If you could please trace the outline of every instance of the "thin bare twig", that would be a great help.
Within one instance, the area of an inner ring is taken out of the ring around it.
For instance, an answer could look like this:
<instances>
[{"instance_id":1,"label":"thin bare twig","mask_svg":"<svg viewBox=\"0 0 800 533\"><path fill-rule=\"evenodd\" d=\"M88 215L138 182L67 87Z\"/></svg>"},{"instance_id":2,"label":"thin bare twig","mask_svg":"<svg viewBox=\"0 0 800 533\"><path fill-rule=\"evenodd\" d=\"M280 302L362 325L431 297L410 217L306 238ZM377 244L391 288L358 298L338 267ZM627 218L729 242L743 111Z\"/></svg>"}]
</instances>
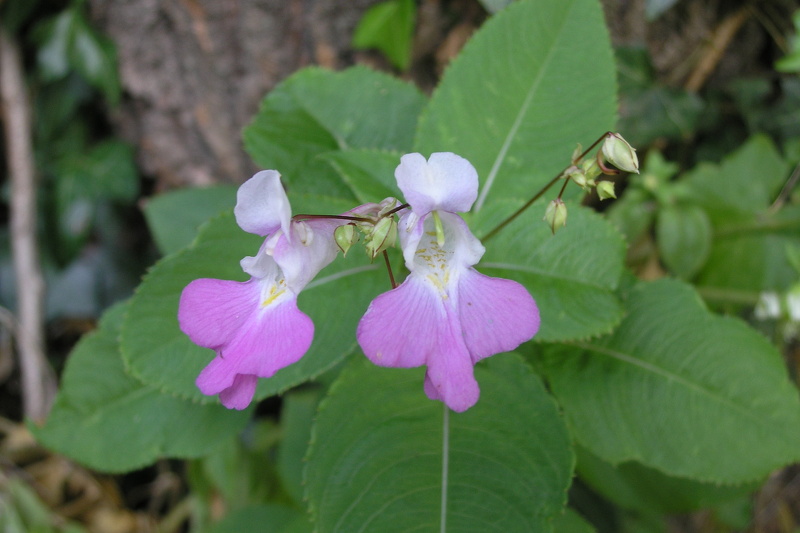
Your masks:
<instances>
[{"instance_id":1,"label":"thin bare twig","mask_svg":"<svg viewBox=\"0 0 800 533\"><path fill-rule=\"evenodd\" d=\"M43 420L49 410L55 390L55 377L45 358L44 349L44 286L36 237L36 219L37 211L34 160L32 144L30 107L19 48L12 36L0 27L0 98L5 136L8 170L11 186L11 243L16 282L18 324L17 341L20 363L24 414L35 420Z\"/></svg>"},{"instance_id":2,"label":"thin bare twig","mask_svg":"<svg viewBox=\"0 0 800 533\"><path fill-rule=\"evenodd\" d=\"M750 9L743 7L727 17L717 26L706 45L699 61L695 66L684 85L687 91L696 92L700 90L712 73L723 56L725 51L739 30L752 14Z\"/></svg>"}]
</instances>

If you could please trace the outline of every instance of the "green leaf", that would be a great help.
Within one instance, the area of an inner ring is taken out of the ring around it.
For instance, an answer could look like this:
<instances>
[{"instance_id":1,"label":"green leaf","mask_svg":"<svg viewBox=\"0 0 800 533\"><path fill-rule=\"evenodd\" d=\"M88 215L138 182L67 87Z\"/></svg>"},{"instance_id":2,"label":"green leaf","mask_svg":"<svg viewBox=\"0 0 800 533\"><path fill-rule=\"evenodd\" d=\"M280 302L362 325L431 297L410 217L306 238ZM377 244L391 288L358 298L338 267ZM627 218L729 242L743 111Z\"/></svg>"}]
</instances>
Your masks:
<instances>
[{"instance_id":1,"label":"green leaf","mask_svg":"<svg viewBox=\"0 0 800 533\"><path fill-rule=\"evenodd\" d=\"M75 523L67 521L43 502L33 488L16 476L4 476L0 483L0 531L7 533L84 533L87 531Z\"/></svg>"},{"instance_id":2,"label":"green leaf","mask_svg":"<svg viewBox=\"0 0 800 533\"><path fill-rule=\"evenodd\" d=\"M119 353L118 334L123 315L130 304L126 303L115 307L104 315L99 330L84 337L71 354L62 378L62 385L52 410L44 426L40 428L31 428L38 440L48 447L96 470L111 472L130 471L148 464L161 457L195 457L205 454L229 435L241 431L249 417L249 411L233 412L216 405L204 406L166 394L133 378L126 373Z\"/></svg>"},{"instance_id":3,"label":"green leaf","mask_svg":"<svg viewBox=\"0 0 800 533\"><path fill-rule=\"evenodd\" d=\"M702 267L708 258L711 249L712 233L711 223L703 209L697 206L689 205L677 205L663 208L657 212L656 229L657 242L662 259L671 272L683 279L691 279Z\"/></svg>"},{"instance_id":4,"label":"green leaf","mask_svg":"<svg viewBox=\"0 0 800 533\"><path fill-rule=\"evenodd\" d=\"M786 290L797 281L797 274L785 250L792 246L800 246L800 206L788 206L777 212L745 217L715 229L715 238L708 260L696 281L700 287L714 291L723 291L727 290L760 292L766 290Z\"/></svg>"},{"instance_id":5,"label":"green leaf","mask_svg":"<svg viewBox=\"0 0 800 533\"><path fill-rule=\"evenodd\" d=\"M755 135L737 150L729 155L718 165L703 162L681 180L687 187L692 199L705 208L715 226L741 219L742 215L759 213L771 205L787 177L788 167L769 138L764 135Z\"/></svg>"},{"instance_id":6,"label":"green leaf","mask_svg":"<svg viewBox=\"0 0 800 533\"><path fill-rule=\"evenodd\" d=\"M494 14L500 11L512 3L513 0L479 0L484 9L491 14Z\"/></svg>"},{"instance_id":7,"label":"green leaf","mask_svg":"<svg viewBox=\"0 0 800 533\"><path fill-rule=\"evenodd\" d=\"M120 95L120 88L116 62L116 54L113 43L108 39L98 34L89 23L79 4L66 9L59 14L37 26L35 30L36 39L40 46L37 54L37 58L40 74L45 81L52 81L64 77L71 71L77 71L90 84L104 93L105 97L114 105L118 102Z\"/></svg>"},{"instance_id":8,"label":"green leaf","mask_svg":"<svg viewBox=\"0 0 800 533\"><path fill-rule=\"evenodd\" d=\"M27 22L36 10L40 0L6 0L0 3L0 23L10 35L17 34L21 26Z\"/></svg>"},{"instance_id":9,"label":"green leaf","mask_svg":"<svg viewBox=\"0 0 800 533\"><path fill-rule=\"evenodd\" d=\"M687 479L671 477L635 462L628 462L613 466L605 462L579 446L577 450L578 462L577 469L581 480L607 499L622 508L646 514L669 514L686 513L733 500L750 493L758 488L759 483L754 483L732 486L698 482Z\"/></svg>"},{"instance_id":10,"label":"green leaf","mask_svg":"<svg viewBox=\"0 0 800 533\"><path fill-rule=\"evenodd\" d=\"M714 226L714 239L708 260L697 278L698 286L717 292L731 289L741 291L784 290L796 280L796 274L786 254L787 247L800 244L800 207L791 205L777 211L769 208L786 180L788 167L769 138L757 134L718 165L704 163L692 170L682 182L689 198L700 205L708 214Z\"/></svg>"},{"instance_id":11,"label":"green leaf","mask_svg":"<svg viewBox=\"0 0 800 533\"><path fill-rule=\"evenodd\" d=\"M194 240L198 229L204 222L226 210L232 209L236 202L236 187L227 185L176 190L148 199L143 208L148 227L161 253L165 255L175 252L188 245Z\"/></svg>"},{"instance_id":12,"label":"green leaf","mask_svg":"<svg viewBox=\"0 0 800 533\"><path fill-rule=\"evenodd\" d=\"M329 162L353 192L358 200L364 203L377 202L387 197L404 198L398 187L393 173L399 164L402 154L395 152L389 152L370 150L341 150L343 151L330 152L322 157Z\"/></svg>"},{"instance_id":13,"label":"green leaf","mask_svg":"<svg viewBox=\"0 0 800 533\"><path fill-rule=\"evenodd\" d=\"M333 72L318 68L309 68L299 71L272 90L264 100L258 113L243 132L246 149L257 164L264 168L276 169L282 173L291 191L348 197L349 192L337 175L319 156L327 152L349 148L362 148L404 151L409 151L418 115L425 99L416 88L389 76L361 67L355 67L341 72Z\"/></svg>"},{"instance_id":14,"label":"green leaf","mask_svg":"<svg viewBox=\"0 0 800 533\"><path fill-rule=\"evenodd\" d=\"M536 301L540 311L541 327L535 339L541 341L582 339L610 332L622 317L622 307L615 292L623 269L624 242L620 234L606 221L591 210L575 205L569 205L568 224L554 235L542 220L544 206L532 207L485 244L486 252L477 268L487 275L513 279L525 285ZM476 226L489 227L486 223L476 218Z\"/></svg>"},{"instance_id":15,"label":"green leaf","mask_svg":"<svg viewBox=\"0 0 800 533\"><path fill-rule=\"evenodd\" d=\"M272 459L275 445L280 434L280 430L275 423L267 419L258 419L247 427L241 436L237 435L225 442L199 461L202 473L213 488L212 494L206 494L207 499L222 498L229 509L234 510L244 508L250 505L266 502L279 491L279 481ZM203 487L194 478L195 493L203 493Z\"/></svg>"},{"instance_id":16,"label":"green leaf","mask_svg":"<svg viewBox=\"0 0 800 533\"><path fill-rule=\"evenodd\" d=\"M677 0L646 0L645 7L645 13L648 21L652 21L658 18L663 13L669 9L675 4L677 3Z\"/></svg>"},{"instance_id":17,"label":"green leaf","mask_svg":"<svg viewBox=\"0 0 800 533\"><path fill-rule=\"evenodd\" d=\"M646 90L625 95L620 104L620 119L617 127L633 146L646 146L661 138L681 140L690 136L695 132L704 110L704 101L694 93L670 87L654 86ZM647 121L641 118L647 116Z\"/></svg>"},{"instance_id":18,"label":"green leaf","mask_svg":"<svg viewBox=\"0 0 800 533\"><path fill-rule=\"evenodd\" d=\"M95 31L82 12L78 12L74 18L74 24L72 38L68 51L71 64L88 82L103 93L110 103L114 105L119 101L121 90L117 71L116 52L113 42ZM78 6L72 9L77 10Z\"/></svg>"},{"instance_id":19,"label":"green leaf","mask_svg":"<svg viewBox=\"0 0 800 533\"><path fill-rule=\"evenodd\" d=\"M70 68L68 53L68 49L70 45L70 37L76 14L74 10L66 9L56 16L37 25L34 31L35 40L39 46L37 53L37 62L41 77L46 81L51 81L66 76Z\"/></svg>"},{"instance_id":20,"label":"green leaf","mask_svg":"<svg viewBox=\"0 0 800 533\"><path fill-rule=\"evenodd\" d=\"M145 278L134 297L122 331L122 352L129 371L143 381L182 397L204 402L217 400L201 395L194 382L200 371L214 356L214 351L196 346L179 329L177 319L178 302L183 288L196 278L213 278L243 281L247 280L238 263L242 258L256 254L263 239L238 229L230 212L212 220L204 227L191 247L161 260ZM324 270L300 295L298 305L317 325L314 341L308 353L297 363L281 370L269 380L262 380L256 394L257 400L276 394L316 376L340 361L356 348L355 331L358 321L373 297L389 287L386 274L360 254L349 254L346 259L340 257ZM295 195L290 198L295 212L341 213L353 206L345 201Z\"/></svg>"},{"instance_id":21,"label":"green leaf","mask_svg":"<svg viewBox=\"0 0 800 533\"><path fill-rule=\"evenodd\" d=\"M635 245L645 232L649 230L656 215L656 202L645 191L635 188L626 189L623 196L612 204L606 213L608 219L622 234L629 245Z\"/></svg>"},{"instance_id":22,"label":"green leaf","mask_svg":"<svg viewBox=\"0 0 800 533\"><path fill-rule=\"evenodd\" d=\"M793 15L793 19L795 34L791 40L791 48L788 54L775 62L775 69L781 72L785 72L789 73L794 72L800 72L800 10L796 10Z\"/></svg>"},{"instance_id":23,"label":"green leaf","mask_svg":"<svg viewBox=\"0 0 800 533\"><path fill-rule=\"evenodd\" d=\"M692 288L675 280L644 283L630 293L627 303L627 316L612 335L595 341L545 349L540 365L565 412L578 442L596 455L613 464L634 460L670 475L715 483L739 483L761 478L774 469L800 458L800 404L796 388L789 380L781 357L770 343L739 320L710 314Z\"/></svg>"},{"instance_id":24,"label":"green leaf","mask_svg":"<svg viewBox=\"0 0 800 533\"><path fill-rule=\"evenodd\" d=\"M450 65L421 118L414 150L424 153L452 151L468 159L476 168L480 177L480 193L473 209L477 211L497 200L528 198L567 166L576 143L590 144L613 126L616 107L614 61L600 6L596 0L515 1L485 23Z\"/></svg>"},{"instance_id":25,"label":"green leaf","mask_svg":"<svg viewBox=\"0 0 800 533\"><path fill-rule=\"evenodd\" d=\"M423 370L377 368L361 357L343 372L320 408L306 469L308 498L317 531L439 532L440 528L443 434L443 404L429 400L423 392ZM510 531L551 532L550 520L562 511L570 481L573 460L569 437L556 407L538 379L516 354L494 356L476 367L476 376L481 386L481 397L476 406L461 414L449 413L447 530L463 532Z\"/></svg>"},{"instance_id":26,"label":"green leaf","mask_svg":"<svg viewBox=\"0 0 800 533\"><path fill-rule=\"evenodd\" d=\"M134 160L134 153L132 148L127 144L117 140L107 140L97 144L84 153L69 153L58 162L59 174L58 178L59 182L74 182L73 187L77 188L81 196L94 200L108 199L124 202L132 202L139 195L139 175Z\"/></svg>"},{"instance_id":27,"label":"green leaf","mask_svg":"<svg viewBox=\"0 0 800 533\"><path fill-rule=\"evenodd\" d=\"M304 457L311 439L311 432L321 394L320 388L306 388L291 391L284 395L280 418L283 430L283 439L279 446L277 454L277 467L283 481L284 487L298 505L303 504L303 471L305 467Z\"/></svg>"},{"instance_id":28,"label":"green leaf","mask_svg":"<svg viewBox=\"0 0 800 533\"><path fill-rule=\"evenodd\" d=\"M553 521L553 533L595 533L595 528L575 511L568 508L565 513L557 517Z\"/></svg>"},{"instance_id":29,"label":"green leaf","mask_svg":"<svg viewBox=\"0 0 800 533\"><path fill-rule=\"evenodd\" d=\"M410 64L416 15L416 5L414 0L388 0L374 5L368 9L359 22L355 30L352 42L353 48L358 49L376 48L385 54L393 66L402 71L406 70Z\"/></svg>"},{"instance_id":30,"label":"green leaf","mask_svg":"<svg viewBox=\"0 0 800 533\"><path fill-rule=\"evenodd\" d=\"M223 520L213 526L207 533L236 533L249 532L270 533L299 533L303 532L312 533L312 527L305 515L296 509L274 504L251 506L227 515Z\"/></svg>"},{"instance_id":31,"label":"green leaf","mask_svg":"<svg viewBox=\"0 0 800 533\"><path fill-rule=\"evenodd\" d=\"M617 128L633 146L644 146L649 145L659 138L683 139L694 133L704 107L703 100L695 94L679 89L659 85L656 79L655 72L648 50L641 47L622 47L615 50L620 87L620 118ZM646 116L647 120L641 119Z\"/></svg>"}]
</instances>

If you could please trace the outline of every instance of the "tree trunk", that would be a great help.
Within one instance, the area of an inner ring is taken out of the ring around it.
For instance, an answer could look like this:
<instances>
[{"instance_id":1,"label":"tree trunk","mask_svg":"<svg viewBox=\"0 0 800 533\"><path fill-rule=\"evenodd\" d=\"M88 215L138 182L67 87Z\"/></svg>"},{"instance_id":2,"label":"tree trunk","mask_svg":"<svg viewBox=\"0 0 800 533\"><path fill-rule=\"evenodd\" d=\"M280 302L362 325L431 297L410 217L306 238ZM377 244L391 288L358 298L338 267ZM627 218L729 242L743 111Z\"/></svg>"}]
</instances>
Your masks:
<instances>
[{"instance_id":1,"label":"tree trunk","mask_svg":"<svg viewBox=\"0 0 800 533\"><path fill-rule=\"evenodd\" d=\"M221 182L241 182L256 170L242 147L241 130L253 116L261 99L275 84L300 67L313 63L332 68L342 67L350 62L349 46L353 29L367 7L377 0L102 0L90 0L92 12L97 24L116 42L121 80L125 95L119 107L112 112L114 123L124 138L138 147L139 164L145 173L155 177L160 190L189 185L203 185Z\"/></svg>"}]
</instances>

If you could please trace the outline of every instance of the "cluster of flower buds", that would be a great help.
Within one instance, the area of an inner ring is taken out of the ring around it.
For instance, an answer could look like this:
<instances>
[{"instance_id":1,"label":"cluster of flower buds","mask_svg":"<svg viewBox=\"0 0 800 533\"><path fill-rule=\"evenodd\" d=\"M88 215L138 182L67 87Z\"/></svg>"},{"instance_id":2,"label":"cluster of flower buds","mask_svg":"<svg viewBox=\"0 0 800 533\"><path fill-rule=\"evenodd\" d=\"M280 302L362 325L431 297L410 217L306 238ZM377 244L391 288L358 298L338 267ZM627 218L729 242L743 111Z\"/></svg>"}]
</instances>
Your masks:
<instances>
[{"instance_id":1,"label":"cluster of flower buds","mask_svg":"<svg viewBox=\"0 0 800 533\"><path fill-rule=\"evenodd\" d=\"M572 164L559 176L571 181L588 193L595 189L600 200L616 198L614 183L606 180L596 181L601 174L612 175L618 174L622 171L638 173L639 164L635 149L630 146L618 133L609 132L604 135L602 147L597 153L595 157L583 159L588 151L584 151L580 143L573 153ZM544 220L554 233L566 225L567 215L567 208L560 195L551 201L546 208ZM609 167L609 163L615 168Z\"/></svg>"},{"instance_id":2,"label":"cluster of flower buds","mask_svg":"<svg viewBox=\"0 0 800 533\"><path fill-rule=\"evenodd\" d=\"M350 248L360 240L360 236L364 235L364 246L368 256L373 259L396 244L397 232L397 220L391 216L392 211L396 209L398 205L397 199L389 197L380 202L378 211L370 213L365 213L365 220L339 226L334 233L335 243L345 256Z\"/></svg>"}]
</instances>

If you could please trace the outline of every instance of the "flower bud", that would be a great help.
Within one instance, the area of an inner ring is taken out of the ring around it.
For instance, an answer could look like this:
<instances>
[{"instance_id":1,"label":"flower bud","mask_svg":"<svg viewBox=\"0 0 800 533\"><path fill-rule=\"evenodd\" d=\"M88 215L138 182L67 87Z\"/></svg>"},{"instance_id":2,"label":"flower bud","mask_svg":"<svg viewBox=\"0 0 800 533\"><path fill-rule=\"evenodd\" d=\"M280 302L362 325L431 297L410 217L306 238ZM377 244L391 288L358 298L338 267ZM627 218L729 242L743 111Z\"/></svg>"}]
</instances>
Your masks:
<instances>
[{"instance_id":1,"label":"flower bud","mask_svg":"<svg viewBox=\"0 0 800 533\"><path fill-rule=\"evenodd\" d=\"M619 169L628 172L632 172L639 173L639 162L634 149L617 133L609 133L606 137L602 148L602 152L606 160Z\"/></svg>"},{"instance_id":2,"label":"flower bud","mask_svg":"<svg viewBox=\"0 0 800 533\"><path fill-rule=\"evenodd\" d=\"M379 207L380 208L377 215L379 218L383 217L390 211L395 208L398 204L398 200L392 197L388 197L380 202Z\"/></svg>"},{"instance_id":3,"label":"flower bud","mask_svg":"<svg viewBox=\"0 0 800 533\"><path fill-rule=\"evenodd\" d=\"M611 198L616 198L614 187L614 183L609 181L600 181L597 185L596 189L599 199L603 200Z\"/></svg>"},{"instance_id":4,"label":"flower bud","mask_svg":"<svg viewBox=\"0 0 800 533\"><path fill-rule=\"evenodd\" d=\"M358 241L359 236L354 225L350 224L346 224L338 227L334 231L334 238L338 248L342 251L345 256L349 249Z\"/></svg>"},{"instance_id":5,"label":"flower bud","mask_svg":"<svg viewBox=\"0 0 800 533\"><path fill-rule=\"evenodd\" d=\"M543 220L547 223L554 235L557 230L566 225L567 215L567 208L563 201L560 198L556 198L548 204Z\"/></svg>"},{"instance_id":6,"label":"flower bud","mask_svg":"<svg viewBox=\"0 0 800 533\"><path fill-rule=\"evenodd\" d=\"M366 238L365 247L370 258L373 259L378 255L388 248L394 245L397 235L397 223L394 217L387 217L379 220L374 226Z\"/></svg>"},{"instance_id":7,"label":"flower bud","mask_svg":"<svg viewBox=\"0 0 800 533\"><path fill-rule=\"evenodd\" d=\"M588 192L589 190L587 183L587 178L582 170L576 170L569 174L569 178L577 185L583 189L583 190Z\"/></svg>"}]
</instances>

